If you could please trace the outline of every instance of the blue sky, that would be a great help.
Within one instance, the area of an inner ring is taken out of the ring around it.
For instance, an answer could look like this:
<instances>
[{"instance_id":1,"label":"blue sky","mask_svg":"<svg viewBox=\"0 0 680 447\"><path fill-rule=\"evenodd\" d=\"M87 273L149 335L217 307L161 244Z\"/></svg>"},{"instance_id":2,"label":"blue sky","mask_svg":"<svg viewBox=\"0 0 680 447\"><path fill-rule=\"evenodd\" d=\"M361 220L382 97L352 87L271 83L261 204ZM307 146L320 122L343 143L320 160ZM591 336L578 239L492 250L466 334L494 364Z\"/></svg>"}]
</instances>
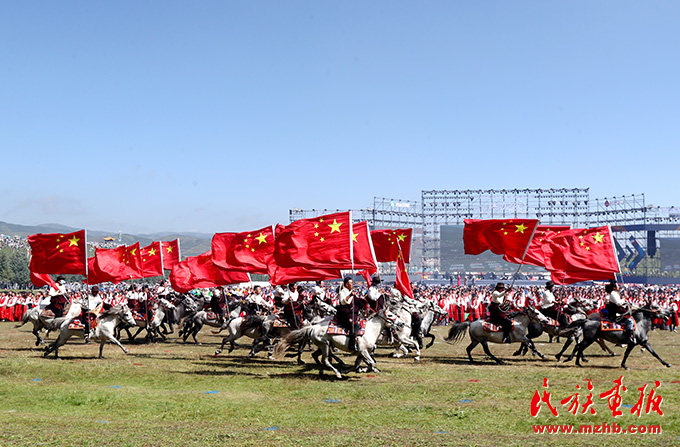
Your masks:
<instances>
[{"instance_id":1,"label":"blue sky","mask_svg":"<svg viewBox=\"0 0 680 447\"><path fill-rule=\"evenodd\" d=\"M591 198L645 192L647 204L676 206L680 104L679 73L680 3L673 1L424 1L306 1L162 1L4 2L0 14L0 140L3 168L0 183L0 220L23 224L55 222L82 228L130 232L183 231L245 231L278 222L287 223L289 208L354 209L372 205L373 196L418 200L422 189L591 187Z\"/></svg>"}]
</instances>

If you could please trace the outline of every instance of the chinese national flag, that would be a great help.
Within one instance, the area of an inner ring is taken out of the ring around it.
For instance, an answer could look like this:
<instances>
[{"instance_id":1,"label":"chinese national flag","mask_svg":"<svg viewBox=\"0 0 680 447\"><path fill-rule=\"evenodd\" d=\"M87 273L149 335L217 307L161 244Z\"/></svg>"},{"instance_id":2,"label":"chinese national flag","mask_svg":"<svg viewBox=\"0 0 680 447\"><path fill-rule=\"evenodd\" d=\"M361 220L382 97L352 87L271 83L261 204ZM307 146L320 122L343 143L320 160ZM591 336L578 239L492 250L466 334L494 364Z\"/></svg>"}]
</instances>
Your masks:
<instances>
[{"instance_id":1,"label":"chinese national flag","mask_svg":"<svg viewBox=\"0 0 680 447\"><path fill-rule=\"evenodd\" d=\"M542 247L543 242L549 237L554 234L558 234L563 231L569 230L570 226L546 225L538 225L522 263L522 257L514 257L507 254L503 256L505 261L517 264L527 264L541 267L545 267L544 254Z\"/></svg>"},{"instance_id":2,"label":"chinese national flag","mask_svg":"<svg viewBox=\"0 0 680 447\"><path fill-rule=\"evenodd\" d=\"M413 294L410 282L406 268L403 258L398 257L396 267L396 271L395 288L400 291L404 295L413 298Z\"/></svg>"},{"instance_id":3,"label":"chinese national flag","mask_svg":"<svg viewBox=\"0 0 680 447\"><path fill-rule=\"evenodd\" d=\"M158 276L163 276L163 266L161 248L161 244L159 241L155 241L148 246L140 249L140 253L142 261L142 276L146 278Z\"/></svg>"},{"instance_id":4,"label":"chinese national flag","mask_svg":"<svg viewBox=\"0 0 680 447\"><path fill-rule=\"evenodd\" d=\"M282 267L291 267L302 266L311 268L346 269L353 269L352 248L351 212L342 212L311 218L298 220L286 226L277 225L276 231L274 257L276 264Z\"/></svg>"},{"instance_id":5,"label":"chinese national flag","mask_svg":"<svg viewBox=\"0 0 680 447\"><path fill-rule=\"evenodd\" d=\"M170 275L170 279L173 289L181 293L185 293L196 288L206 288L232 284L250 281L250 277L247 273L234 271L228 271L220 269L212 262L212 255L210 251L200 255L186 258L174 267Z\"/></svg>"},{"instance_id":6,"label":"chinese national flag","mask_svg":"<svg viewBox=\"0 0 680 447\"><path fill-rule=\"evenodd\" d=\"M122 246L112 249L96 249L94 259L94 270L93 275L99 282L110 281L116 283L125 280L141 278L141 259L139 256L139 242L131 246ZM91 283L88 279L88 283Z\"/></svg>"},{"instance_id":7,"label":"chinese national flag","mask_svg":"<svg viewBox=\"0 0 680 447\"><path fill-rule=\"evenodd\" d=\"M336 269L316 269L297 266L298 267L281 267L274 264L270 264L269 269L270 283L275 286L288 284L300 281L316 281L338 279L342 277L340 270Z\"/></svg>"},{"instance_id":8,"label":"chinese national flag","mask_svg":"<svg viewBox=\"0 0 680 447\"><path fill-rule=\"evenodd\" d=\"M173 267L180 262L180 252L179 239L176 239L172 241L162 241L161 244L162 252L163 268L166 270L172 270Z\"/></svg>"},{"instance_id":9,"label":"chinese national flag","mask_svg":"<svg viewBox=\"0 0 680 447\"><path fill-rule=\"evenodd\" d=\"M619 268L609 227L605 226L589 229L572 229L555 234L545 240L542 246L545 258L546 269L556 272L564 272L568 275L579 277L590 275L590 279L610 279L609 273L619 273ZM591 276L605 275L607 277L597 278Z\"/></svg>"},{"instance_id":10,"label":"chinese national flag","mask_svg":"<svg viewBox=\"0 0 680 447\"><path fill-rule=\"evenodd\" d=\"M65 234L54 233L52 234L37 234L29 236L28 239L31 249L31 271L36 273L51 274L73 274L86 275L87 263L85 230L81 230L73 233Z\"/></svg>"},{"instance_id":11,"label":"chinese national flag","mask_svg":"<svg viewBox=\"0 0 680 447\"><path fill-rule=\"evenodd\" d=\"M244 271L251 273L268 274L267 266L273 261L275 241L273 227L269 226L258 230L239 233L216 233L212 240L212 250L213 262L222 269Z\"/></svg>"},{"instance_id":12,"label":"chinese national flag","mask_svg":"<svg viewBox=\"0 0 680 447\"><path fill-rule=\"evenodd\" d=\"M43 287L43 286L47 285L55 289L59 288L58 287L52 278L48 274L44 274L36 273L30 270L30 279L33 285L39 288Z\"/></svg>"},{"instance_id":13,"label":"chinese national flag","mask_svg":"<svg viewBox=\"0 0 680 447\"><path fill-rule=\"evenodd\" d=\"M522 258L532 237L534 231L539 221L535 219L496 219L488 220L466 219L464 229L464 244L465 254L477 255L487 250L499 255L508 255L515 258Z\"/></svg>"},{"instance_id":14,"label":"chinese national flag","mask_svg":"<svg viewBox=\"0 0 680 447\"><path fill-rule=\"evenodd\" d=\"M368 225L369 224L365 221L353 224L352 230L353 234L353 251L354 269L366 269L369 271L373 272L377 271L376 257L374 252L372 240L372 232L369 232Z\"/></svg>"},{"instance_id":15,"label":"chinese national flag","mask_svg":"<svg viewBox=\"0 0 680 447\"><path fill-rule=\"evenodd\" d=\"M404 258L405 263L410 263L410 251L412 235L412 228L406 229L398 229L394 230L390 229L372 230L371 235L377 261L380 262L389 262L397 260L400 250Z\"/></svg>"}]
</instances>

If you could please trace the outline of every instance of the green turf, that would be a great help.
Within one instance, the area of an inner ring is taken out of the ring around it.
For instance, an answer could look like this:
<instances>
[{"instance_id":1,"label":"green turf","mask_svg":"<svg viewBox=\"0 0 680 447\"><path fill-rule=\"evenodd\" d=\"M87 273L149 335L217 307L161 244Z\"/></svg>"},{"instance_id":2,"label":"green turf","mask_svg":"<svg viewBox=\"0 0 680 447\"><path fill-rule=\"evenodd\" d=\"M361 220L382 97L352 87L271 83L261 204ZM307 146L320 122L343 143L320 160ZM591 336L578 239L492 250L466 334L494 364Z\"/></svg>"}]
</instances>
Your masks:
<instances>
[{"instance_id":1,"label":"green turf","mask_svg":"<svg viewBox=\"0 0 680 447\"><path fill-rule=\"evenodd\" d=\"M665 368L646 352L635 349L628 362L630 372L618 368L621 357L608 358L595 347L589 348L590 362L584 368L528 357L517 358L510 355L518 345L491 345L492 352L509 362L504 366L494 365L478 347L473 354L480 363L470 366L465 355L468 337L453 347L440 341L445 328L435 328L439 343L424 352L422 362L389 358L387 348L376 351L380 374L349 374L345 380L336 381L329 372L321 380L308 351L303 356L308 365L300 367L291 359L268 361L264 353L247 360L245 348L213 358L218 338L205 331L199 335L204 345L180 344L176 340L150 345L132 345L128 356L111 344L104 347L105 360L97 359L98 347L73 340L59 350L63 360L43 359L27 326L16 330L11 323L0 323L0 411L4 423L0 425L0 446L216 446L239 445L267 446L404 445L536 446L551 445L680 445L680 388L678 367ZM610 389L621 374L628 391L623 394L623 405L634 405L639 397L638 387L660 380L663 416L643 413L640 418L630 414L630 408L622 407L625 415L614 418L600 394ZM602 424L659 424L663 433L654 435L534 434L532 424ZM595 416L571 415L559 401L577 391L575 385L582 385L580 402L585 402L585 379L593 380ZM654 331L650 342L664 359L680 366L680 334ZM535 419L530 414L530 401L536 389L543 393L543 378L549 379L552 402L561 415L554 418L545 407ZM542 337L539 350L553 355L559 348Z\"/></svg>"}]
</instances>

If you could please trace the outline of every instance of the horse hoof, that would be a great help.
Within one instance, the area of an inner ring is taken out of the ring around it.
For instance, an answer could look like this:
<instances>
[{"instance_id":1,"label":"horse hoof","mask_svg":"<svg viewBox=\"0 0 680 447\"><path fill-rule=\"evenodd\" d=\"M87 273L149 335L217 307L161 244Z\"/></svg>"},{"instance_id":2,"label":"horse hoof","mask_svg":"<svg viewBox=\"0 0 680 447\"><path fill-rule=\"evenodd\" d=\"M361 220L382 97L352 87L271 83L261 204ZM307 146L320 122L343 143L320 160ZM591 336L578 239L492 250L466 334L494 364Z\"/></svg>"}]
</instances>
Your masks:
<instances>
[{"instance_id":1,"label":"horse hoof","mask_svg":"<svg viewBox=\"0 0 680 447\"><path fill-rule=\"evenodd\" d=\"M665 366L669 368L673 366L670 364L665 364Z\"/></svg>"},{"instance_id":2,"label":"horse hoof","mask_svg":"<svg viewBox=\"0 0 680 447\"><path fill-rule=\"evenodd\" d=\"M555 357L558 362L560 361L561 356L558 354L556 354Z\"/></svg>"},{"instance_id":3,"label":"horse hoof","mask_svg":"<svg viewBox=\"0 0 680 447\"><path fill-rule=\"evenodd\" d=\"M546 356L542 354L539 354L539 358L544 359L546 358Z\"/></svg>"},{"instance_id":4,"label":"horse hoof","mask_svg":"<svg viewBox=\"0 0 680 447\"><path fill-rule=\"evenodd\" d=\"M222 350L216 350L214 355L216 355L216 356L220 354L221 354Z\"/></svg>"},{"instance_id":5,"label":"horse hoof","mask_svg":"<svg viewBox=\"0 0 680 447\"><path fill-rule=\"evenodd\" d=\"M415 357L414 359L415 363L419 363L420 362L420 358L419 357Z\"/></svg>"},{"instance_id":6,"label":"horse hoof","mask_svg":"<svg viewBox=\"0 0 680 447\"><path fill-rule=\"evenodd\" d=\"M123 349L123 352L126 354L130 353L129 352L129 350L127 349Z\"/></svg>"},{"instance_id":7,"label":"horse hoof","mask_svg":"<svg viewBox=\"0 0 680 447\"><path fill-rule=\"evenodd\" d=\"M624 365L621 366L626 370L629 370L630 368Z\"/></svg>"},{"instance_id":8,"label":"horse hoof","mask_svg":"<svg viewBox=\"0 0 680 447\"><path fill-rule=\"evenodd\" d=\"M340 373L337 373L336 376L337 379L342 379L342 377Z\"/></svg>"}]
</instances>

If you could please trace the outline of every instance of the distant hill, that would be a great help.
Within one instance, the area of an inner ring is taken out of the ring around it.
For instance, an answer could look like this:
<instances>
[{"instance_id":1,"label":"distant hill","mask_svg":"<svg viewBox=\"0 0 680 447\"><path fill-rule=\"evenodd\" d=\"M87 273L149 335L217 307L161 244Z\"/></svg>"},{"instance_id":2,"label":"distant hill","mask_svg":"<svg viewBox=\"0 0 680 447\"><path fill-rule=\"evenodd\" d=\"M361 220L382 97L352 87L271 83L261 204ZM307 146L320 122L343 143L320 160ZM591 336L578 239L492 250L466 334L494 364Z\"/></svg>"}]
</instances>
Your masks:
<instances>
[{"instance_id":1,"label":"distant hill","mask_svg":"<svg viewBox=\"0 0 680 447\"><path fill-rule=\"evenodd\" d=\"M170 232L135 235L126 233L119 235L119 233L94 230L87 230L88 241L97 242L104 242L104 237L113 237L117 242L120 235L120 242L129 245L139 241L141 246L145 246L156 240L173 240L179 238L182 257L199 255L210 250L211 244L212 234L198 233L193 232L185 233L168 233ZM23 237L38 233L66 233L80 230L80 228L74 228L54 223L43 224L31 226L7 223L0 221L0 234Z\"/></svg>"}]
</instances>

